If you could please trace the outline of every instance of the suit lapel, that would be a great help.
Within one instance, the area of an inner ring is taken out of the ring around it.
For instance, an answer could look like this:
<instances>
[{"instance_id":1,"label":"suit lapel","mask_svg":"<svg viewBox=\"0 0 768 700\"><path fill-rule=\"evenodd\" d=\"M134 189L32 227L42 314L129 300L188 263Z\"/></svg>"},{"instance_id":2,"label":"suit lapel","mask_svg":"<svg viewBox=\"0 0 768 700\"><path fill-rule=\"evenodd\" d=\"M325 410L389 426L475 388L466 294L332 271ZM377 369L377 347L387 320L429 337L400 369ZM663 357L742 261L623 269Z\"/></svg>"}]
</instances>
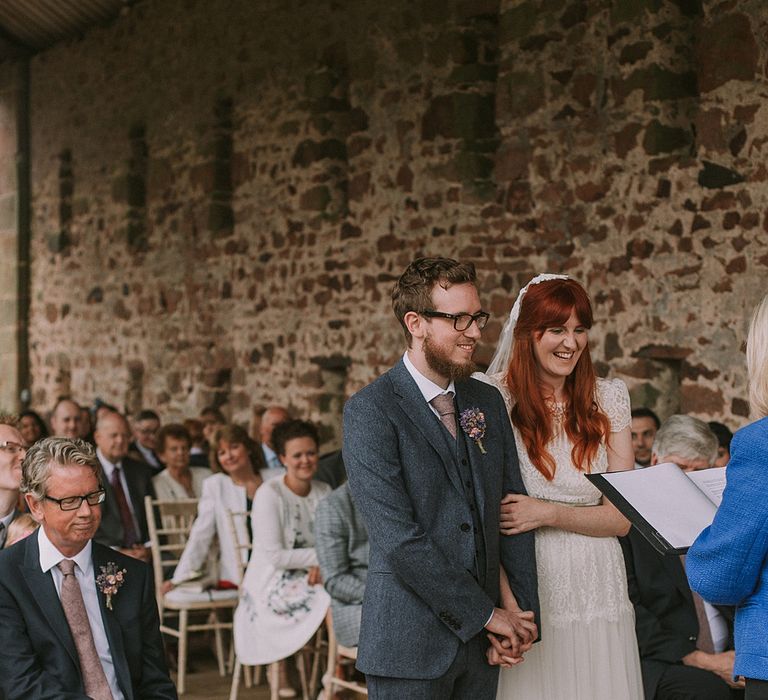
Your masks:
<instances>
[{"instance_id":1,"label":"suit lapel","mask_svg":"<svg viewBox=\"0 0 768 700\"><path fill-rule=\"evenodd\" d=\"M118 683L126 698L130 700L133 699L132 684L125 651L121 627L114 613L107 608L105 595L100 591L97 583L97 595L102 619L106 633ZM92 558L95 578L99 575L101 566L106 566L108 559L107 555L110 550L103 550L95 541L92 545ZM117 604L119 593L113 599L113 606Z\"/></svg>"},{"instance_id":2,"label":"suit lapel","mask_svg":"<svg viewBox=\"0 0 768 700\"><path fill-rule=\"evenodd\" d=\"M688 602L693 606L693 599L690 587L687 580L683 563L679 556L663 556L661 558L663 563L675 585Z\"/></svg>"},{"instance_id":3,"label":"suit lapel","mask_svg":"<svg viewBox=\"0 0 768 700\"><path fill-rule=\"evenodd\" d=\"M480 513L484 513L486 490L485 478L487 466L487 455L483 455L474 440L464 435L474 483L476 505ZM482 409L472 391L470 381L456 382L457 420L457 429L463 433L460 423L460 417L463 411L469 408L475 408Z\"/></svg>"},{"instance_id":4,"label":"suit lapel","mask_svg":"<svg viewBox=\"0 0 768 700\"><path fill-rule=\"evenodd\" d=\"M401 408L405 415L407 420L417 426L424 437L440 456L450 481L460 493L464 494L455 462L455 456L449 452L445 429L430 408L420 390L401 359L390 372L390 377Z\"/></svg>"},{"instance_id":5,"label":"suit lapel","mask_svg":"<svg viewBox=\"0 0 768 700\"><path fill-rule=\"evenodd\" d=\"M29 589L33 598L56 636L66 650L79 672L80 667L79 659L69 626L55 588L51 571L43 572L40 566L38 537L35 533L25 539L25 555L22 567L22 577Z\"/></svg>"}]
</instances>

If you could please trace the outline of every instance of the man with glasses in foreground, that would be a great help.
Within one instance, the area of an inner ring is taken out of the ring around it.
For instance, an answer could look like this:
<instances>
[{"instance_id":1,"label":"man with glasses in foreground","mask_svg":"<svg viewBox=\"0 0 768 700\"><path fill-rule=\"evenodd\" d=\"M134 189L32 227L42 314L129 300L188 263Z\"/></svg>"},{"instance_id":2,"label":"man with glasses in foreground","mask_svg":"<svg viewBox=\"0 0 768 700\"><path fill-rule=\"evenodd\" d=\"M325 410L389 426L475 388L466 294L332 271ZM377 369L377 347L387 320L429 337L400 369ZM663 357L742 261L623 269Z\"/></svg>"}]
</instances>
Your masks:
<instances>
[{"instance_id":1,"label":"man with glasses in foreground","mask_svg":"<svg viewBox=\"0 0 768 700\"><path fill-rule=\"evenodd\" d=\"M0 413L0 550L4 547L7 538L8 528L13 520L18 514L17 509L21 476L21 463L26 451L25 442L18 429L15 417Z\"/></svg>"},{"instance_id":2,"label":"man with glasses in foreground","mask_svg":"<svg viewBox=\"0 0 768 700\"><path fill-rule=\"evenodd\" d=\"M489 315L480 306L474 266L443 258L424 258L412 262L399 279L392 294L393 309L403 329L408 347L401 360L388 372L349 399L344 410L344 455L352 495L369 531L370 563L363 603L357 667L366 674L371 700L412 698L495 699L499 664L517 664L538 635L534 617L538 602L533 532L500 537L500 500L505 493L524 494L513 434L503 399L497 389L471 378L473 354Z\"/></svg>"},{"instance_id":3,"label":"man with glasses in foreground","mask_svg":"<svg viewBox=\"0 0 768 700\"><path fill-rule=\"evenodd\" d=\"M92 698L96 700L121 700L135 698L174 699L178 696L166 669L150 568L144 564L92 541L101 519L101 507L105 494L99 479L100 469L93 448L83 441L55 437L41 440L28 450L22 465L21 491L34 518L42 525L37 532L0 553L0 696L8 700L27 698Z\"/></svg>"}]
</instances>

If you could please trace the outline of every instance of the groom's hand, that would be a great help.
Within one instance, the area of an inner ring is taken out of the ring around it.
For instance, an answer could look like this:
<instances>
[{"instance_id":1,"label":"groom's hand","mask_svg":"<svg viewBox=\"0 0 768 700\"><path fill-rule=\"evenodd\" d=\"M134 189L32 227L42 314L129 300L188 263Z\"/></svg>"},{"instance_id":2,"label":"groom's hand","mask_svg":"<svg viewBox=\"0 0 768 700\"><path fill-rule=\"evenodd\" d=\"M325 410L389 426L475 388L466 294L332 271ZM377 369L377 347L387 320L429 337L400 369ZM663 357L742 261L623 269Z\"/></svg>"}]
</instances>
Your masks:
<instances>
[{"instance_id":1,"label":"groom's hand","mask_svg":"<svg viewBox=\"0 0 768 700\"><path fill-rule=\"evenodd\" d=\"M523 653L529 649L539 634L534 620L534 613L530 611L512 610L495 607L491 618L486 625L486 629L495 637L498 644L492 643L497 652L506 651L503 655L513 659L521 657Z\"/></svg>"}]
</instances>

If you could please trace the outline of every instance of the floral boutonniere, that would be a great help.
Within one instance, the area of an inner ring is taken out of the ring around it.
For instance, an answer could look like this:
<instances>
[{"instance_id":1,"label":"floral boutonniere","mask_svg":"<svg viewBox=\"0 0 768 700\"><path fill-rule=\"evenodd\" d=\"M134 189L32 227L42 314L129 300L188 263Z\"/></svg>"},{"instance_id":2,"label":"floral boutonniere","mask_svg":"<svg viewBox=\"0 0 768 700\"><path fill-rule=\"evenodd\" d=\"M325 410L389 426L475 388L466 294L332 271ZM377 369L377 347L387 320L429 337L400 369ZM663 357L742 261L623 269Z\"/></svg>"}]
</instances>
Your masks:
<instances>
[{"instance_id":1,"label":"floral boutonniere","mask_svg":"<svg viewBox=\"0 0 768 700\"><path fill-rule=\"evenodd\" d=\"M109 610L113 610L112 603L112 598L119 590L125 581L125 576L128 570L118 568L114 562L109 562L104 566L100 566L100 574L96 577L96 582L99 589L106 597L106 605Z\"/></svg>"},{"instance_id":2,"label":"floral boutonniere","mask_svg":"<svg viewBox=\"0 0 768 700\"><path fill-rule=\"evenodd\" d=\"M477 408L468 408L461 412L460 417L460 425L466 435L476 443L482 454L486 454L482 441L485 435L486 429L486 423L484 413Z\"/></svg>"}]
</instances>

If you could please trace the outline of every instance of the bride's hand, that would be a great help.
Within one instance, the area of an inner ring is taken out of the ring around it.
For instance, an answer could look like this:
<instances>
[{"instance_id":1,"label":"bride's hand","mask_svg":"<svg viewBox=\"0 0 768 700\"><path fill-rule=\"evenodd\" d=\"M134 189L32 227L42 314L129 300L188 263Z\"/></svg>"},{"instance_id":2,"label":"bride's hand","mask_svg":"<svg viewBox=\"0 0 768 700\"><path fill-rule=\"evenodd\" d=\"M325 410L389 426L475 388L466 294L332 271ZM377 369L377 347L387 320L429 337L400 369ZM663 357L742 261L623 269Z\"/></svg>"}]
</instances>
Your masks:
<instances>
[{"instance_id":1,"label":"bride's hand","mask_svg":"<svg viewBox=\"0 0 768 700\"><path fill-rule=\"evenodd\" d=\"M508 494L501 500L500 517L500 530L503 535L514 535L530 531L540 527L553 525L556 505L527 496L518 494Z\"/></svg>"}]
</instances>

